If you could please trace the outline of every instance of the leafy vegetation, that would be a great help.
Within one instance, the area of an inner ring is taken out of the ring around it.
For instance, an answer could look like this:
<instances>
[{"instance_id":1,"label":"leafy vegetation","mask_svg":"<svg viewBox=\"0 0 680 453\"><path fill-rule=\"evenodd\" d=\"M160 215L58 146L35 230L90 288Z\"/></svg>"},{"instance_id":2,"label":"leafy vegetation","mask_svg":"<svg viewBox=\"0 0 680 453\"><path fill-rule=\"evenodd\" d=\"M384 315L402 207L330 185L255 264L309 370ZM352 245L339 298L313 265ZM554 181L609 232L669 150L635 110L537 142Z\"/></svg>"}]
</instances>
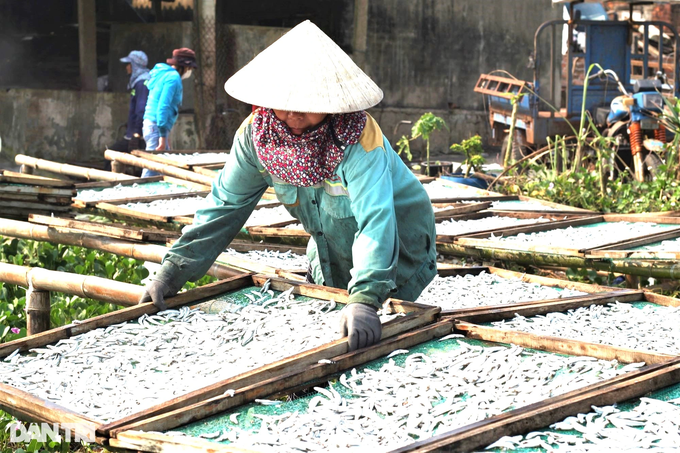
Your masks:
<instances>
[{"instance_id":1,"label":"leafy vegetation","mask_svg":"<svg viewBox=\"0 0 680 453\"><path fill-rule=\"evenodd\" d=\"M465 178L469 177L471 171L479 171L485 163L485 159L482 154L484 150L482 144L482 139L478 134L468 139L464 140L459 144L454 144L449 147L455 153L461 153L465 155L465 158L461 164L461 167L465 165L465 172L464 176Z\"/></svg>"},{"instance_id":2,"label":"leafy vegetation","mask_svg":"<svg viewBox=\"0 0 680 453\"><path fill-rule=\"evenodd\" d=\"M410 148L410 142L419 138L425 141L426 145L426 159L427 173L429 176L430 146L430 136L434 131L449 128L443 118L437 116L430 112L428 112L423 114L413 126L410 137L402 136L397 143L397 151L400 156L403 152L409 161L412 159L412 154Z\"/></svg>"}]
</instances>

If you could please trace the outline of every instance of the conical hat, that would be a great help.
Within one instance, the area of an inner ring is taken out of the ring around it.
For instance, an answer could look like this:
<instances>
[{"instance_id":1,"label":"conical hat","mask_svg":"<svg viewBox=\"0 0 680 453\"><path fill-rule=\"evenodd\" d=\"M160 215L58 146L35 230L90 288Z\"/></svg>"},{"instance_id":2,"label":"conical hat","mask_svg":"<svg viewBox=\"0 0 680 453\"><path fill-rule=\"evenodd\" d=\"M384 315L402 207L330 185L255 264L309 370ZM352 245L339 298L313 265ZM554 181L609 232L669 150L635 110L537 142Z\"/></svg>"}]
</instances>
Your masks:
<instances>
[{"instance_id":1,"label":"conical hat","mask_svg":"<svg viewBox=\"0 0 680 453\"><path fill-rule=\"evenodd\" d=\"M295 27L259 54L225 83L225 91L233 97L246 103L262 107L298 112L321 113L345 113L359 111L372 107L382 100L383 92L352 60L347 54L314 24L308 20Z\"/></svg>"}]
</instances>

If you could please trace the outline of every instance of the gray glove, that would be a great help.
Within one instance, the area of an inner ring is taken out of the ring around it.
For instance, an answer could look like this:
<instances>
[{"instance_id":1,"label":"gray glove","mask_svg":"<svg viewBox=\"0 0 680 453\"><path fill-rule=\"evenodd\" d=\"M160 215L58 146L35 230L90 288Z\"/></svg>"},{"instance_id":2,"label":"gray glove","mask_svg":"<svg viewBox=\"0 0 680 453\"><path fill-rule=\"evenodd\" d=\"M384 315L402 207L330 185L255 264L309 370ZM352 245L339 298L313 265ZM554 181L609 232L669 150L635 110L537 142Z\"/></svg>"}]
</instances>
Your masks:
<instances>
[{"instance_id":1,"label":"gray glove","mask_svg":"<svg viewBox=\"0 0 680 453\"><path fill-rule=\"evenodd\" d=\"M161 311L166 310L165 298L174 296L184 284L187 281L179 278L179 269L173 263L166 261L158 272L146 286L145 291L139 301L140 304L146 302L153 301L154 305Z\"/></svg>"},{"instance_id":2,"label":"gray glove","mask_svg":"<svg viewBox=\"0 0 680 453\"><path fill-rule=\"evenodd\" d=\"M340 332L342 336L348 336L349 350L352 351L372 345L381 340L382 325L374 307L361 303L353 303L346 306L342 311L340 323Z\"/></svg>"}]
</instances>

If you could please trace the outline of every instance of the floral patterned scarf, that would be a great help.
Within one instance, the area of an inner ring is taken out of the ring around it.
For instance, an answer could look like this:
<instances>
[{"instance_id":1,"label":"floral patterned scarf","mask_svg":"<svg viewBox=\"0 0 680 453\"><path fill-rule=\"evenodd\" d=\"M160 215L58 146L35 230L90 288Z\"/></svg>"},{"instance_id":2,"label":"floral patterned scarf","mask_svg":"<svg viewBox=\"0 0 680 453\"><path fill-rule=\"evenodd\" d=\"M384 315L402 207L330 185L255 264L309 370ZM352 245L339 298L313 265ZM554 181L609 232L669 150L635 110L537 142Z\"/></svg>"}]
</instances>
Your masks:
<instances>
[{"instance_id":1,"label":"floral patterned scarf","mask_svg":"<svg viewBox=\"0 0 680 453\"><path fill-rule=\"evenodd\" d=\"M366 124L367 116L364 111L345 114L330 115L317 127L298 136L292 134L287 125L276 117L272 109L260 108L255 112L252 127L253 142L259 159L270 173L288 183L298 187L310 187L333 175L335 169L344 157L344 146L357 143Z\"/></svg>"}]
</instances>

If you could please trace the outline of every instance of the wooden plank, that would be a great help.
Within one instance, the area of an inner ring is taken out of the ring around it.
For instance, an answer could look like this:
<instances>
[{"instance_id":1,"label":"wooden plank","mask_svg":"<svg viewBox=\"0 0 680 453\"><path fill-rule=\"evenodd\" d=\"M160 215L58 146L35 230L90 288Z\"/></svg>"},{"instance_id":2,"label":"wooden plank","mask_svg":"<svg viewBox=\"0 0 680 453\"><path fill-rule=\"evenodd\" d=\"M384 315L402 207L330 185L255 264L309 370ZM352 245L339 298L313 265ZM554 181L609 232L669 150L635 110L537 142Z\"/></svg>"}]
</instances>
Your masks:
<instances>
[{"instance_id":1,"label":"wooden plank","mask_svg":"<svg viewBox=\"0 0 680 453\"><path fill-rule=\"evenodd\" d=\"M69 205L63 206L46 203L23 201L4 201L0 200L0 208L3 208L2 212L5 212L5 208L13 208L22 211L31 211L36 210L52 212L67 212L71 210L71 206Z\"/></svg>"},{"instance_id":2,"label":"wooden plank","mask_svg":"<svg viewBox=\"0 0 680 453\"><path fill-rule=\"evenodd\" d=\"M150 195L135 197L129 197L109 199L105 200L105 203L114 205L130 203L138 203L149 202L159 200L188 198L198 196L205 197L211 192L207 191L202 191L200 192L183 192L166 194ZM80 206L95 206L104 201L100 200L87 201L75 198L73 202L78 201Z\"/></svg>"},{"instance_id":3,"label":"wooden plank","mask_svg":"<svg viewBox=\"0 0 680 453\"><path fill-rule=\"evenodd\" d=\"M20 194L43 195L60 196L69 198L76 194L76 191L72 189L57 187L44 187L33 185L16 185L0 184L0 194Z\"/></svg>"},{"instance_id":4,"label":"wooden plank","mask_svg":"<svg viewBox=\"0 0 680 453\"><path fill-rule=\"evenodd\" d=\"M525 201L529 202L536 203L563 211L572 212L581 212L585 214L589 214L593 215L598 213L595 211L579 208L539 199L520 195L519 198L520 201Z\"/></svg>"},{"instance_id":5,"label":"wooden plank","mask_svg":"<svg viewBox=\"0 0 680 453\"><path fill-rule=\"evenodd\" d=\"M664 306L672 307L676 307L680 306L680 299L675 298L668 296L663 295L654 293L654 292L643 290L644 299L649 302Z\"/></svg>"},{"instance_id":6,"label":"wooden plank","mask_svg":"<svg viewBox=\"0 0 680 453\"><path fill-rule=\"evenodd\" d=\"M101 421L90 418L84 415L70 410L64 407L46 400L37 397L27 392L2 383L0 383L0 408L5 411L23 420L29 420L48 423L57 421L61 424L73 424L78 427L76 431L83 436L93 432L97 426L101 424Z\"/></svg>"},{"instance_id":7,"label":"wooden plank","mask_svg":"<svg viewBox=\"0 0 680 453\"><path fill-rule=\"evenodd\" d=\"M476 203L456 203L452 204L444 203L433 203L433 206L443 208L448 208L438 211L434 211L435 219L449 218L450 216L466 214L478 212L486 209L490 207L492 203L490 202L478 202Z\"/></svg>"},{"instance_id":8,"label":"wooden plank","mask_svg":"<svg viewBox=\"0 0 680 453\"><path fill-rule=\"evenodd\" d=\"M560 312L592 305L604 305L615 302L635 302L645 299L641 291L623 291L616 293L594 294L580 297L524 302L513 304L486 306L443 311L441 316L474 323L484 323L510 319L518 315L527 317L546 314L552 312Z\"/></svg>"},{"instance_id":9,"label":"wooden plank","mask_svg":"<svg viewBox=\"0 0 680 453\"><path fill-rule=\"evenodd\" d=\"M648 222L662 224L673 224L677 225L680 224L680 218L673 215L665 215L665 213L646 213L642 215L638 214L604 214L603 216L606 222L618 222L622 221L629 222ZM672 212L667 214L673 214Z\"/></svg>"},{"instance_id":10,"label":"wooden plank","mask_svg":"<svg viewBox=\"0 0 680 453\"><path fill-rule=\"evenodd\" d=\"M303 229L293 229L289 228L271 227L251 226L246 228L249 234L254 235L258 235L270 237L274 238L283 237L290 237L309 238L310 234Z\"/></svg>"},{"instance_id":11,"label":"wooden plank","mask_svg":"<svg viewBox=\"0 0 680 453\"><path fill-rule=\"evenodd\" d=\"M135 178L126 180L114 181L102 181L83 183L76 183L74 187L78 190L82 190L101 188L109 188L114 187L118 185L127 186L135 184L142 184L154 182L163 181L165 177L163 176L151 176L153 177L141 178Z\"/></svg>"},{"instance_id":12,"label":"wooden plank","mask_svg":"<svg viewBox=\"0 0 680 453\"><path fill-rule=\"evenodd\" d=\"M648 393L680 382L680 359L674 359L666 364L654 365L591 385L471 424L438 435L432 438L414 443L404 447L393 450L392 453L420 452L466 452L486 447L503 436L510 436L525 433L542 428L576 414L590 412L592 406L602 407L642 396Z\"/></svg>"},{"instance_id":13,"label":"wooden plank","mask_svg":"<svg viewBox=\"0 0 680 453\"><path fill-rule=\"evenodd\" d=\"M476 339L517 345L528 348L569 355L588 356L604 360L616 360L623 363L633 363L644 362L649 365L667 362L676 356L648 351L644 351L601 344L585 342L566 338L540 335L519 331L481 326L466 322L460 321L455 324L455 329L464 332L466 337Z\"/></svg>"},{"instance_id":14,"label":"wooden plank","mask_svg":"<svg viewBox=\"0 0 680 453\"><path fill-rule=\"evenodd\" d=\"M285 244L257 243L239 240L233 240L228 247L240 252L247 252L253 250L271 250L281 252L285 252L289 251L301 255L306 255L306 248L302 247Z\"/></svg>"},{"instance_id":15,"label":"wooden plank","mask_svg":"<svg viewBox=\"0 0 680 453\"><path fill-rule=\"evenodd\" d=\"M6 183L25 184L30 185L48 187L55 187L73 189L74 187L74 182L39 176L19 173L6 170L0 170L0 183Z\"/></svg>"},{"instance_id":16,"label":"wooden plank","mask_svg":"<svg viewBox=\"0 0 680 453\"><path fill-rule=\"evenodd\" d=\"M119 434L117 438L108 440L110 447L121 448L136 451L161 451L167 453L197 452L224 453L262 453L257 451L232 446L209 441L193 437L184 437L172 436L156 433L150 433L138 431L127 431Z\"/></svg>"},{"instance_id":17,"label":"wooden plank","mask_svg":"<svg viewBox=\"0 0 680 453\"><path fill-rule=\"evenodd\" d=\"M332 358L331 363L315 364L310 366L293 369L290 373L269 379L237 390L232 397L225 395L220 395L183 408L123 426L110 431L111 437L118 437L119 433L129 430L158 431L166 431L188 423L208 417L265 396L281 392L306 382L346 370L356 366L381 357L395 350L412 346L447 334L451 332L453 325L451 321L444 321L382 341L371 347L347 353L341 353L337 356ZM346 338L333 343L344 342L346 352Z\"/></svg>"},{"instance_id":18,"label":"wooden plank","mask_svg":"<svg viewBox=\"0 0 680 453\"><path fill-rule=\"evenodd\" d=\"M582 226L603 222L603 216L590 216L584 217L575 218L553 222L516 226L494 230L503 234L503 236L514 235L521 233L528 233L539 232L562 228ZM461 238L470 239L483 239L489 236L489 233L474 233L461 235Z\"/></svg>"},{"instance_id":19,"label":"wooden plank","mask_svg":"<svg viewBox=\"0 0 680 453\"><path fill-rule=\"evenodd\" d=\"M134 230L130 228L123 228L106 224L100 224L89 222L79 221L72 219L39 215L35 214L30 214L28 218L29 222L52 226L58 226L71 229L75 229L102 234L107 236L116 237L134 240L143 240L145 235L139 230Z\"/></svg>"},{"instance_id":20,"label":"wooden plank","mask_svg":"<svg viewBox=\"0 0 680 453\"><path fill-rule=\"evenodd\" d=\"M547 277L531 274L512 271L495 267L489 267L489 273L491 273L506 278L514 278L519 279L525 282L533 283L545 286L550 286L581 291L589 293L604 292L610 292L629 291L622 288L611 287L603 285L589 284L578 282Z\"/></svg>"},{"instance_id":21,"label":"wooden plank","mask_svg":"<svg viewBox=\"0 0 680 453\"><path fill-rule=\"evenodd\" d=\"M128 208L103 202L98 202L95 208L118 215L138 219L160 222L166 223L171 221L171 216L165 216L143 212Z\"/></svg>"},{"instance_id":22,"label":"wooden plank","mask_svg":"<svg viewBox=\"0 0 680 453\"><path fill-rule=\"evenodd\" d=\"M148 302L75 323L70 324L44 332L40 334L0 344L0 358L5 357L16 350L25 351L32 348L41 347L75 335L87 332L94 329L137 319L143 315L157 313L158 309L152 303ZM252 284L252 276L248 274L241 275L213 283L181 293L174 297L166 299L167 308L172 308L192 303L199 300Z\"/></svg>"},{"instance_id":23,"label":"wooden plank","mask_svg":"<svg viewBox=\"0 0 680 453\"><path fill-rule=\"evenodd\" d=\"M0 195L0 201L22 201L45 204L66 206L70 205L72 200L70 196L57 196L41 194L21 194L23 193L12 194L4 193Z\"/></svg>"},{"instance_id":24,"label":"wooden plank","mask_svg":"<svg viewBox=\"0 0 680 453\"><path fill-rule=\"evenodd\" d=\"M468 201L486 202L503 201L517 201L519 197L508 195L478 195L472 194L468 196L461 196L441 198L430 198L431 203L435 204L454 203Z\"/></svg>"}]
</instances>

